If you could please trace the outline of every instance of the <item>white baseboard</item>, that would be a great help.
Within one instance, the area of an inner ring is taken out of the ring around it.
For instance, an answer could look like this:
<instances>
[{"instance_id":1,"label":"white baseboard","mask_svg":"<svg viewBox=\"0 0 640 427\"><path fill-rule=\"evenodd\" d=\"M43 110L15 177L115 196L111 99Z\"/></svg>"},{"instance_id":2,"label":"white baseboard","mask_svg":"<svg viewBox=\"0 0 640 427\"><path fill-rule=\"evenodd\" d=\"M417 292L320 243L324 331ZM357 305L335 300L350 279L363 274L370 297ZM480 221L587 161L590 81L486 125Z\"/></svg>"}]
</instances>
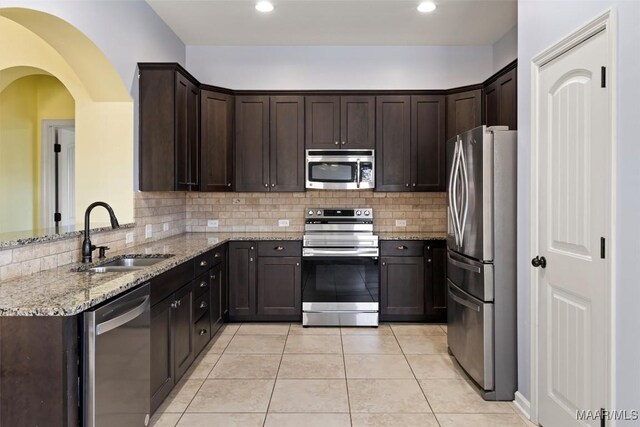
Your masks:
<instances>
[{"instance_id":1,"label":"white baseboard","mask_svg":"<svg viewBox=\"0 0 640 427\"><path fill-rule=\"evenodd\" d=\"M526 418L530 420L531 419L530 414L530 402L518 391L516 391L515 394L514 404L521 412Z\"/></svg>"}]
</instances>

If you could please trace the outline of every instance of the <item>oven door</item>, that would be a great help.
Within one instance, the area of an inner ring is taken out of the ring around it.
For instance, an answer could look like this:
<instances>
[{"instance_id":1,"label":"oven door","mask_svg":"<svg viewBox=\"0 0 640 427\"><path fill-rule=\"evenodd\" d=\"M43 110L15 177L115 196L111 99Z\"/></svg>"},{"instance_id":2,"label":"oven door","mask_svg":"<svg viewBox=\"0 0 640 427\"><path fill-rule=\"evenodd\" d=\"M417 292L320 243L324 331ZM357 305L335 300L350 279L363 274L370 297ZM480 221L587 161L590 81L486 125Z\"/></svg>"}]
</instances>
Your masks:
<instances>
[{"instance_id":1,"label":"oven door","mask_svg":"<svg viewBox=\"0 0 640 427\"><path fill-rule=\"evenodd\" d=\"M370 189L375 187L374 158L369 152L367 155L361 155L352 154L339 156L311 155L307 154L305 175L306 181L306 188L313 189Z\"/></svg>"},{"instance_id":2,"label":"oven door","mask_svg":"<svg viewBox=\"0 0 640 427\"><path fill-rule=\"evenodd\" d=\"M302 291L303 311L303 319L312 320L306 324L319 324L313 321L322 321L322 324L343 325L356 323L359 314L369 319L375 318L376 326L379 306L379 269L377 257L312 256L303 258L303 287Z\"/></svg>"}]
</instances>

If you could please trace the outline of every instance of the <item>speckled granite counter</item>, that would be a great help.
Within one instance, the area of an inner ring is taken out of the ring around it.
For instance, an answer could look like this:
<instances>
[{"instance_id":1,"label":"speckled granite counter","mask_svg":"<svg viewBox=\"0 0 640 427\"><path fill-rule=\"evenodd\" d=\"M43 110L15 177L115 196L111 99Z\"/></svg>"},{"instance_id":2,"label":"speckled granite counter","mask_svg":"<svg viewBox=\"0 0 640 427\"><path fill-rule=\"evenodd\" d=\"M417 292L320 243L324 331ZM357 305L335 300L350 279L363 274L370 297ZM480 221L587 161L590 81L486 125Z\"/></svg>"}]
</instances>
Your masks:
<instances>
[{"instance_id":1,"label":"speckled granite counter","mask_svg":"<svg viewBox=\"0 0 640 427\"><path fill-rule=\"evenodd\" d=\"M446 240L447 236L447 233L429 232L425 233L425 232L383 232L377 234L380 240Z\"/></svg>"},{"instance_id":2,"label":"speckled granite counter","mask_svg":"<svg viewBox=\"0 0 640 427\"><path fill-rule=\"evenodd\" d=\"M132 247L122 251L108 253L108 258L126 254L173 254L172 257L139 271L124 273L98 273L76 272L71 270L80 267L80 263L70 264L54 269L0 283L0 316L64 316L75 315L111 298L207 251L232 240L302 240L302 233L188 233L178 236Z\"/></svg>"}]
</instances>

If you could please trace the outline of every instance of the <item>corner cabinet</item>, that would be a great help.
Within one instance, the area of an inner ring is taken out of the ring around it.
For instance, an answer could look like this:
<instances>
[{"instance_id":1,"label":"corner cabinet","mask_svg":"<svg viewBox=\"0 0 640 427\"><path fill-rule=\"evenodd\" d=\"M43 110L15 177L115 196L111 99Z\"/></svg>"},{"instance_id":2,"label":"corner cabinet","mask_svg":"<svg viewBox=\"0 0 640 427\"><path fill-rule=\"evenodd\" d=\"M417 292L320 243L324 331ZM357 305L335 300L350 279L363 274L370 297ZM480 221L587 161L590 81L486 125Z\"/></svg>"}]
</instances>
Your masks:
<instances>
[{"instance_id":1,"label":"corner cabinet","mask_svg":"<svg viewBox=\"0 0 640 427\"><path fill-rule=\"evenodd\" d=\"M264 192L269 191L304 191L304 98L300 96L237 96L236 103L235 190L242 191Z\"/></svg>"},{"instance_id":2,"label":"corner cabinet","mask_svg":"<svg viewBox=\"0 0 640 427\"><path fill-rule=\"evenodd\" d=\"M445 191L445 96L378 96L376 103L376 191Z\"/></svg>"},{"instance_id":3,"label":"corner cabinet","mask_svg":"<svg viewBox=\"0 0 640 427\"><path fill-rule=\"evenodd\" d=\"M485 98L484 106L485 114L485 124L488 126L508 126L510 130L517 130L517 72L515 63L511 64L486 83L484 88Z\"/></svg>"},{"instance_id":4,"label":"corner cabinet","mask_svg":"<svg viewBox=\"0 0 640 427\"><path fill-rule=\"evenodd\" d=\"M482 89L477 89L468 91L458 92L447 95L447 134L446 139L449 140L457 135L482 125Z\"/></svg>"},{"instance_id":5,"label":"corner cabinet","mask_svg":"<svg viewBox=\"0 0 640 427\"><path fill-rule=\"evenodd\" d=\"M338 148L353 149L373 149L375 145L375 111L376 97L367 95L353 95L337 96L320 95L316 96L307 96L305 100L306 108L305 120L306 124L305 145L307 149L334 149Z\"/></svg>"},{"instance_id":6,"label":"corner cabinet","mask_svg":"<svg viewBox=\"0 0 640 427\"><path fill-rule=\"evenodd\" d=\"M140 133L139 139L140 149L139 167L140 190L145 191L190 191L199 189L199 116L200 104L198 83L194 80L179 66L170 64L139 64L139 99Z\"/></svg>"},{"instance_id":7,"label":"corner cabinet","mask_svg":"<svg viewBox=\"0 0 640 427\"><path fill-rule=\"evenodd\" d=\"M200 168L201 174L200 191L215 191L219 192L232 190L233 174L233 133L234 97L228 94L202 89L200 96L201 101L200 116Z\"/></svg>"}]
</instances>

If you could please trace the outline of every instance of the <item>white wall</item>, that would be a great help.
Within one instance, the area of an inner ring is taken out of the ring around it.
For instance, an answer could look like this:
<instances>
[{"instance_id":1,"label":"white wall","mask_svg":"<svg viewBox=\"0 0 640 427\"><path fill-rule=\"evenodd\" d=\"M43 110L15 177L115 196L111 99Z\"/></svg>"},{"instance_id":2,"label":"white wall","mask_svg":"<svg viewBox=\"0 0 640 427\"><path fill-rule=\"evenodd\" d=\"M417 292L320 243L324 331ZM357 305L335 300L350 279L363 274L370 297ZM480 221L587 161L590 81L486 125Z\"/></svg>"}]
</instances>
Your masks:
<instances>
[{"instance_id":1,"label":"white wall","mask_svg":"<svg viewBox=\"0 0 640 427\"><path fill-rule=\"evenodd\" d=\"M243 47L233 46L187 46L187 69L202 82L235 89L394 89L441 89L480 83L493 73L492 46L468 47L420 46L256 46Z\"/></svg>"},{"instance_id":2,"label":"white wall","mask_svg":"<svg viewBox=\"0 0 640 427\"><path fill-rule=\"evenodd\" d=\"M518 27L516 25L493 44L492 48L493 56L493 67L495 73L518 57Z\"/></svg>"},{"instance_id":3,"label":"white wall","mask_svg":"<svg viewBox=\"0 0 640 427\"><path fill-rule=\"evenodd\" d=\"M640 298L640 226L640 172L640 144L637 137L638 103L640 96L640 32L637 27L640 20L640 1L587 1L565 0L548 1L520 0L518 24L518 117L519 139L518 168L518 277L519 389L526 397L530 398L530 279L530 213L530 108L531 96L530 63L534 56L609 8L615 7L618 22L617 77L617 124L617 199L615 261L616 281L615 285L616 369L615 381L616 409L640 409L640 340L637 335L640 328L640 313L638 309Z\"/></svg>"}]
</instances>

